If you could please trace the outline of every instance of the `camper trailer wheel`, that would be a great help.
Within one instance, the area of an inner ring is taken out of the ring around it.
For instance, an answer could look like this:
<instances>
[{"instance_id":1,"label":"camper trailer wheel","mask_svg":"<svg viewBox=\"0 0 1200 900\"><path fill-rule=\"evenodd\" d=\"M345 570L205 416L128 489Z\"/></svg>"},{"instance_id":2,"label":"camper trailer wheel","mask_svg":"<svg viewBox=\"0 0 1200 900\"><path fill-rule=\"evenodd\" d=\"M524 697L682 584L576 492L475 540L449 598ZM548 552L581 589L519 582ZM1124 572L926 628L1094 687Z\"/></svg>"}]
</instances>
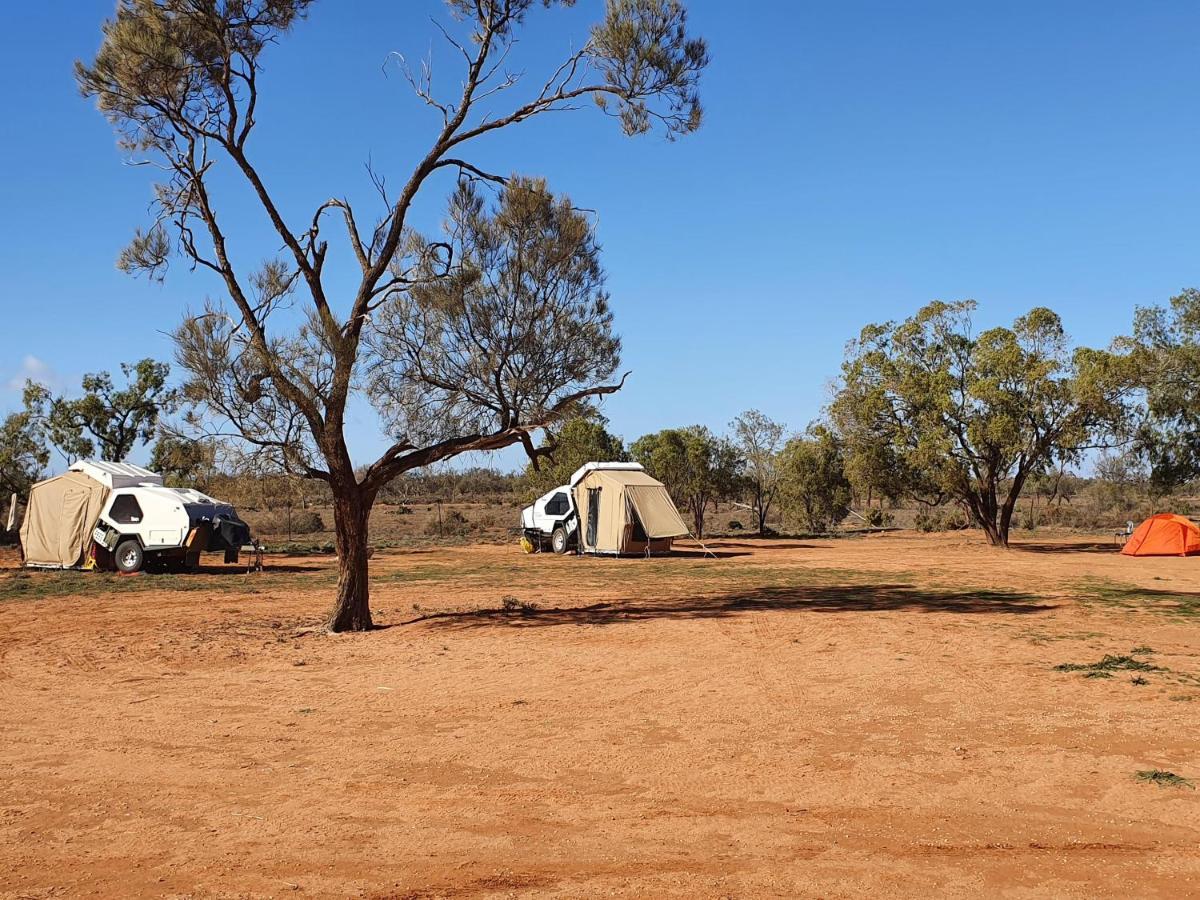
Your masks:
<instances>
[{"instance_id":1,"label":"camper trailer wheel","mask_svg":"<svg viewBox=\"0 0 1200 900\"><path fill-rule=\"evenodd\" d=\"M120 543L115 550L114 557L117 568L120 572L127 573L137 572L142 568L144 560L144 552L137 539L129 539Z\"/></svg>"},{"instance_id":2,"label":"camper trailer wheel","mask_svg":"<svg viewBox=\"0 0 1200 900\"><path fill-rule=\"evenodd\" d=\"M554 529L551 539L551 545L554 552L558 554L562 554L566 552L567 548L567 535L563 528L559 527Z\"/></svg>"}]
</instances>

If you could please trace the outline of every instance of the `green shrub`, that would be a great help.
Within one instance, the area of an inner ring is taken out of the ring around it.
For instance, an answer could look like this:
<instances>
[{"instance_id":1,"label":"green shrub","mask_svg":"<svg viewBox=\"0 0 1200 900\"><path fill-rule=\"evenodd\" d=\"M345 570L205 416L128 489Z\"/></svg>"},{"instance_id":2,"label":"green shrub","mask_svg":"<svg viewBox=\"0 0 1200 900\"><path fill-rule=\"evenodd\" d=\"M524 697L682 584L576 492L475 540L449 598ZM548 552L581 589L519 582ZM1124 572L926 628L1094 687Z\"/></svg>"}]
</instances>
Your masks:
<instances>
[{"instance_id":1,"label":"green shrub","mask_svg":"<svg viewBox=\"0 0 1200 900\"><path fill-rule=\"evenodd\" d=\"M891 526L894 522L894 516L877 508L868 509L864 517L868 526L878 528Z\"/></svg>"}]
</instances>

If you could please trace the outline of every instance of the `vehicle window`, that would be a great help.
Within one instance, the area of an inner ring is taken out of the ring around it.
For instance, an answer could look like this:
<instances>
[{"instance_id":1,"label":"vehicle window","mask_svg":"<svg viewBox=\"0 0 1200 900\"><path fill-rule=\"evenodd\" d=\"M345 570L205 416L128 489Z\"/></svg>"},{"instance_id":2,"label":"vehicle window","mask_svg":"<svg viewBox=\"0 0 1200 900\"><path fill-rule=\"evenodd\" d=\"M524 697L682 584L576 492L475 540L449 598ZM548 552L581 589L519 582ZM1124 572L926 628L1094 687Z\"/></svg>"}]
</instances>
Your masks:
<instances>
[{"instance_id":1,"label":"vehicle window","mask_svg":"<svg viewBox=\"0 0 1200 900\"><path fill-rule=\"evenodd\" d=\"M121 494L114 499L110 508L109 515L115 522L123 524L136 524L141 522L143 514L135 496L128 494Z\"/></svg>"},{"instance_id":2,"label":"vehicle window","mask_svg":"<svg viewBox=\"0 0 1200 900\"><path fill-rule=\"evenodd\" d=\"M569 508L567 494L560 492L552 497L547 503L545 507L545 511L547 515L554 516L562 515L567 513Z\"/></svg>"}]
</instances>

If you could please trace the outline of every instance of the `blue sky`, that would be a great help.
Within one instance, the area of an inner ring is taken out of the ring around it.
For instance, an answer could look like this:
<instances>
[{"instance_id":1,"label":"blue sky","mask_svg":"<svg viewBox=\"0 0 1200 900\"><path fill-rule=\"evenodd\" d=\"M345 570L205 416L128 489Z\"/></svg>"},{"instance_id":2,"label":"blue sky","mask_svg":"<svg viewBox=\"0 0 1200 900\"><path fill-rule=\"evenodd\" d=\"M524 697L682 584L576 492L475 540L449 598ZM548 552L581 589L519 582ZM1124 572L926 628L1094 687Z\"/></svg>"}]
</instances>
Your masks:
<instances>
[{"instance_id":1,"label":"blue sky","mask_svg":"<svg viewBox=\"0 0 1200 900\"><path fill-rule=\"evenodd\" d=\"M755 406L799 429L820 412L846 342L867 322L905 316L930 299L976 298L980 325L1006 322L1035 304L1056 308L1079 343L1103 344L1128 327L1134 305L1155 303L1200 280L1197 170L1200 10L1194 3L1036 2L762 2L752 5L690 0L692 28L710 41L713 62L701 85L708 120L701 132L673 144L657 136L629 139L593 110L540 121L476 147L471 158L497 170L542 175L581 206L595 208L630 382L605 408L615 431L630 439L663 426L702 423L719 430L739 411ZM151 174L123 164L109 125L73 87L72 60L93 55L113 0L58 0L9 10L0 43L0 68L11 97L0 154L0 409L15 408L25 374L75 386L81 374L149 355L170 359L169 332L186 308L220 293L218 283L177 263L161 286L117 273L114 258L136 226L145 224ZM253 156L294 224L330 196L346 196L367 209L374 196L363 165L368 158L396 186L424 147L434 121L386 60L396 50L414 61L433 47L435 83L451 89L459 72L426 16L443 14L437 0L325 0L268 58ZM598 15L598 0L581 0L575 10L536 11L516 57L534 82ZM277 252L261 217L231 181L220 185L225 214L246 264ZM370 414L359 408L351 427L356 459L364 461L384 443ZM438 222L448 182L427 191L415 218L426 229Z\"/></svg>"}]
</instances>

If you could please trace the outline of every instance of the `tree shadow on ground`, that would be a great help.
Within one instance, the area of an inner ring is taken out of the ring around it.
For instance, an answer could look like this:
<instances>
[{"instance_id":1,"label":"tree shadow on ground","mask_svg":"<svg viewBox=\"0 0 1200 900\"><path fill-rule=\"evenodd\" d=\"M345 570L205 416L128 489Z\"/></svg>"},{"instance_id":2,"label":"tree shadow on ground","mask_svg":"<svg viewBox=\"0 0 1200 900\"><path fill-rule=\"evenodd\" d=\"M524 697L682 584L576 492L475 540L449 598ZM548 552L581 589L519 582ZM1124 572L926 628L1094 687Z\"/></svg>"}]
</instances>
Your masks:
<instances>
[{"instance_id":1,"label":"tree shadow on ground","mask_svg":"<svg viewBox=\"0 0 1200 900\"><path fill-rule=\"evenodd\" d=\"M765 587L706 597L676 597L659 600L618 600L573 607L476 610L430 613L399 624L425 623L429 626L451 630L490 627L524 628L569 625L616 625L658 620L687 620L726 619L757 612L812 613L913 611L934 613L1027 615L1048 612L1057 606L1035 595L1011 591L922 589L906 584L836 585Z\"/></svg>"},{"instance_id":2,"label":"tree shadow on ground","mask_svg":"<svg viewBox=\"0 0 1200 900\"><path fill-rule=\"evenodd\" d=\"M1108 554L1119 553L1123 545L1110 541L1095 540L1066 543L1014 542L1009 546L1012 550L1037 553L1053 554L1076 553L1095 553Z\"/></svg>"},{"instance_id":3,"label":"tree shadow on ground","mask_svg":"<svg viewBox=\"0 0 1200 900\"><path fill-rule=\"evenodd\" d=\"M732 545L723 545L709 544L710 550L696 549L689 548L687 549L673 548L671 552L660 558L673 559L696 559L705 558L728 559L753 555L748 551L731 551L724 548Z\"/></svg>"},{"instance_id":4,"label":"tree shadow on ground","mask_svg":"<svg viewBox=\"0 0 1200 900\"><path fill-rule=\"evenodd\" d=\"M307 566L292 564L282 564L266 561L261 573L248 570L245 563L224 565L218 563L206 564L181 572L164 572L146 571L148 575L164 576L169 574L175 577L204 576L229 576L238 575L242 576L258 574L293 574L299 573L320 574L324 566Z\"/></svg>"},{"instance_id":5,"label":"tree shadow on ground","mask_svg":"<svg viewBox=\"0 0 1200 900\"><path fill-rule=\"evenodd\" d=\"M796 542L787 542L770 538L761 538L762 543L749 543L720 539L705 542L707 546L718 549L731 548L758 550L784 550L819 549L818 545Z\"/></svg>"}]
</instances>

